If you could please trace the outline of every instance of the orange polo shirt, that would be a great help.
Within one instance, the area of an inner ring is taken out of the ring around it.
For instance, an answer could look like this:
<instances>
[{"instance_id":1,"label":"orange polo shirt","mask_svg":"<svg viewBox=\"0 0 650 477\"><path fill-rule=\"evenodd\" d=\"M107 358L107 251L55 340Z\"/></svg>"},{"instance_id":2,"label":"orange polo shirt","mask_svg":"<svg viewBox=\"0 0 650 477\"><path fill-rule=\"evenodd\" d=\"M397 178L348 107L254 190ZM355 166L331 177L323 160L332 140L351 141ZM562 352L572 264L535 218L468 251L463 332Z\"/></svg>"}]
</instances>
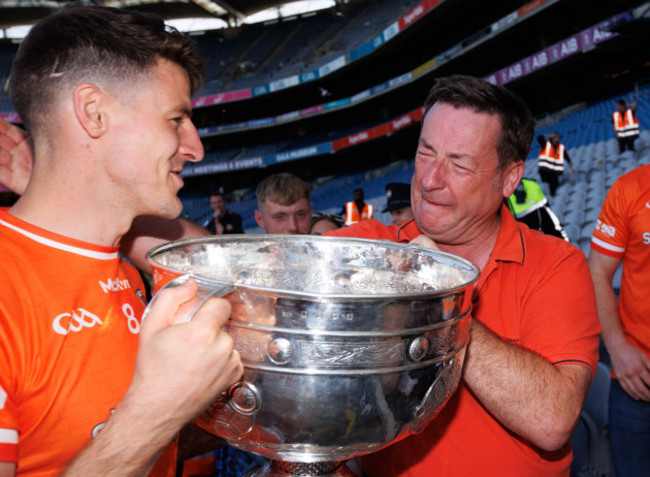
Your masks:
<instances>
[{"instance_id":1,"label":"orange polo shirt","mask_svg":"<svg viewBox=\"0 0 650 477\"><path fill-rule=\"evenodd\" d=\"M600 253L622 260L624 272L622 276L618 307L622 327L626 338L650 357L650 302L647 297L650 275L650 165L643 165L620 177L610 188L603 205L592 237L591 248Z\"/></svg>"},{"instance_id":2,"label":"orange polo shirt","mask_svg":"<svg viewBox=\"0 0 650 477\"><path fill-rule=\"evenodd\" d=\"M472 314L491 330L508 342L539 354L556 366L570 363L586 366L594 373L598 359L598 336L600 331L593 287L588 267L583 253L568 242L532 230L515 220L504 205L501 209L502 221L496 244L477 282L478 299L474 302ZM389 476L429 476L443 477L478 476L568 476L572 455L569 443L556 452L544 452L508 431L487 411L461 380L457 391L442 411L421 434L412 436L362 459L363 470L371 477ZM413 219L399 226L385 226L371 219L327 234L332 235L385 239L406 243L421 234Z\"/></svg>"}]
</instances>

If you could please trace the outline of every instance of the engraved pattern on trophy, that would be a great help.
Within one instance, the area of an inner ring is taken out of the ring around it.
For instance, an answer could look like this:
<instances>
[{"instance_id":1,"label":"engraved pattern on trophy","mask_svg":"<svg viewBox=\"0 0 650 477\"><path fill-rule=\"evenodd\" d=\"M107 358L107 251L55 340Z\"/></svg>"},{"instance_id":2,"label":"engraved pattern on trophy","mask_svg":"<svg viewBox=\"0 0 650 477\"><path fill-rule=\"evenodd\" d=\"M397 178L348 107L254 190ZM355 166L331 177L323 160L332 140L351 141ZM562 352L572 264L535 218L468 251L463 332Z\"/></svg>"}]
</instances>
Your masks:
<instances>
[{"instance_id":1,"label":"engraved pattern on trophy","mask_svg":"<svg viewBox=\"0 0 650 477\"><path fill-rule=\"evenodd\" d=\"M300 350L301 365L327 365L331 367L356 367L370 364L383 365L400 362L405 358L406 341L382 343L363 343L329 342L318 340L304 340L297 343Z\"/></svg>"}]
</instances>

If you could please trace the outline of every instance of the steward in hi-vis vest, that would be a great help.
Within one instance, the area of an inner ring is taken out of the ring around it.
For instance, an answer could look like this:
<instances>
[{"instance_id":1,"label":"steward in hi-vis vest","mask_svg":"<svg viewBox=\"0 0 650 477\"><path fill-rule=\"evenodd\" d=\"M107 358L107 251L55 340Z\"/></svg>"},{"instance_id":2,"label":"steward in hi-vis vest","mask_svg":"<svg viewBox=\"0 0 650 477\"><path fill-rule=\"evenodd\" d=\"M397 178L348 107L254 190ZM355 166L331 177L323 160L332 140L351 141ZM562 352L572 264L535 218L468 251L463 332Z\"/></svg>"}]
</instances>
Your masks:
<instances>
[{"instance_id":1,"label":"steward in hi-vis vest","mask_svg":"<svg viewBox=\"0 0 650 477\"><path fill-rule=\"evenodd\" d=\"M559 219L551 209L547 199L541 187L535 180L527 178L522 178L514 193L507 200L507 204L510 210L517 220L526 224L532 229L570 241L568 236L564 230Z\"/></svg>"},{"instance_id":2,"label":"steward in hi-vis vest","mask_svg":"<svg viewBox=\"0 0 650 477\"><path fill-rule=\"evenodd\" d=\"M617 110L613 113L613 128L619 144L619 153L622 153L626 150L635 151L634 144L635 139L640 135L639 123L636 114L637 103L626 104L624 100L618 100L616 103Z\"/></svg>"},{"instance_id":3,"label":"steward in hi-vis vest","mask_svg":"<svg viewBox=\"0 0 650 477\"><path fill-rule=\"evenodd\" d=\"M364 193L362 189L356 189L354 192L354 200L346 203L344 206L345 221L343 225L348 226L363 220L371 219L373 217L374 207L370 204L364 203Z\"/></svg>"},{"instance_id":4,"label":"steward in hi-vis vest","mask_svg":"<svg viewBox=\"0 0 650 477\"><path fill-rule=\"evenodd\" d=\"M564 171L564 163L565 159L569 163L572 172L571 160L566 150L564 145L560 143L560 136L558 132L554 132L546 136L542 135L538 136L538 141L540 144L541 150L538 159L538 166L541 180L549 185L551 195L554 196L559 182L559 177Z\"/></svg>"}]
</instances>

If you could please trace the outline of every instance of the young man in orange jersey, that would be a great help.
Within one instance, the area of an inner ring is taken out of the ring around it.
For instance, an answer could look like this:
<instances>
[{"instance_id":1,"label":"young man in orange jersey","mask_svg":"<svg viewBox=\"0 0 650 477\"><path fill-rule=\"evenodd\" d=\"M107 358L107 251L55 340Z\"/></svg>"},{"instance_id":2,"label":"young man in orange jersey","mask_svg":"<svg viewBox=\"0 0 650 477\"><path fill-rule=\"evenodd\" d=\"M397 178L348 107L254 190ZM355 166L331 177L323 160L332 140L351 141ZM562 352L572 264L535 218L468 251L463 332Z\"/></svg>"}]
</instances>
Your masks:
<instances>
[{"instance_id":1,"label":"young man in orange jersey","mask_svg":"<svg viewBox=\"0 0 650 477\"><path fill-rule=\"evenodd\" d=\"M592 238L589 263L597 295L599 317L603 330L603 339L611 360L613 378L610 383L609 406L609 429L613 463L617 477L629 477L647 474L650 463L650 302L648 298L648 286L650 274L650 166L646 165L632 170L615 181L605 198ZM623 272L618 301L612 282L614 275L622 261Z\"/></svg>"},{"instance_id":2,"label":"young man in orange jersey","mask_svg":"<svg viewBox=\"0 0 650 477\"><path fill-rule=\"evenodd\" d=\"M30 133L34 151L34 167L26 190L11 210L0 212L0 370L0 476L27 475L143 475L152 470L157 475L175 474L174 435L242 374L241 362L230 337L220 329L230 312L225 300L214 300L189 323L183 321L197 291L193 281L161 293L143 322L144 287L135 269L118 258L120 240L136 217L150 215L166 220L176 217L182 209L176 194L183 183L179 176L186 161L200 161L204 152L192 121L190 96L202 78L201 58L188 37L166 27L159 17L96 7L66 7L35 25L20 47L12 66L11 86L12 102Z\"/></svg>"},{"instance_id":3,"label":"young man in orange jersey","mask_svg":"<svg viewBox=\"0 0 650 477\"><path fill-rule=\"evenodd\" d=\"M409 437L361 460L365 473L371 477L388 476L550 476L569 475L571 451L568 441L579 418L597 362L599 328L593 287L584 254L566 241L530 229L527 225L516 221L504 203L519 183L534 133L534 122L524 102L508 90L472 77L454 76L438 80L426 101L410 194L415 218L400 225L384 225L375 220L367 220L328 234L413 242L465 257L481 269L473 304L471 334L458 391L421 434Z\"/></svg>"}]
</instances>

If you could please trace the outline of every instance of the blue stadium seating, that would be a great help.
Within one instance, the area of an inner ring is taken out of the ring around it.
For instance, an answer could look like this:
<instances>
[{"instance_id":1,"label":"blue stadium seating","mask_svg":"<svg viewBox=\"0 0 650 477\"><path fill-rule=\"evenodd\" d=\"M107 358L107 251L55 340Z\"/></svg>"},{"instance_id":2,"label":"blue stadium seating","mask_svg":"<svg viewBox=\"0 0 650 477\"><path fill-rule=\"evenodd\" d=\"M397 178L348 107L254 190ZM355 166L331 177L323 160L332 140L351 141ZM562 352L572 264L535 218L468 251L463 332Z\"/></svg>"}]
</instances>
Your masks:
<instances>
[{"instance_id":1,"label":"blue stadium seating","mask_svg":"<svg viewBox=\"0 0 650 477\"><path fill-rule=\"evenodd\" d=\"M637 141L637 153L628 152L618 155L618 146L611 130L611 112L614 108L614 99L610 98L583 108L553 123L538 129L537 134L559 131L572 159L576 173L566 172L557 191L556 197L549 197L549 203L565 227L573 243L588 254L591 233L607 191L616 178L639 165L650 163L650 123L640 119L642 132L641 136ZM319 182L313 187L312 198L315 210L331 213L337 213L345 201L349 199L354 188L363 187L367 201L376 206L376 218L386 223L390 221L390 214L381 214L380 210L385 206L385 184L394 181L409 182L413 173L412 161L407 161L405 165L383 171L370 171L365 174L356 173ZM252 218L256 205L254 197L243 202L230 204L230 208L241 214L244 220L244 229L248 232L260 231ZM253 152L261 154L286 149L290 149L328 139L325 137L311 137L289 144L285 142L249 150L246 154ZM641 111L650 111L650 86L638 91L629 99L639 103L639 117L642 118ZM525 176L539 180L536 158L538 151L536 141L526 162ZM186 205L185 211L193 218L197 219L209 216L210 211L206 200L202 199L200 205ZM548 185L542 184L543 189L548 193Z\"/></svg>"}]
</instances>

